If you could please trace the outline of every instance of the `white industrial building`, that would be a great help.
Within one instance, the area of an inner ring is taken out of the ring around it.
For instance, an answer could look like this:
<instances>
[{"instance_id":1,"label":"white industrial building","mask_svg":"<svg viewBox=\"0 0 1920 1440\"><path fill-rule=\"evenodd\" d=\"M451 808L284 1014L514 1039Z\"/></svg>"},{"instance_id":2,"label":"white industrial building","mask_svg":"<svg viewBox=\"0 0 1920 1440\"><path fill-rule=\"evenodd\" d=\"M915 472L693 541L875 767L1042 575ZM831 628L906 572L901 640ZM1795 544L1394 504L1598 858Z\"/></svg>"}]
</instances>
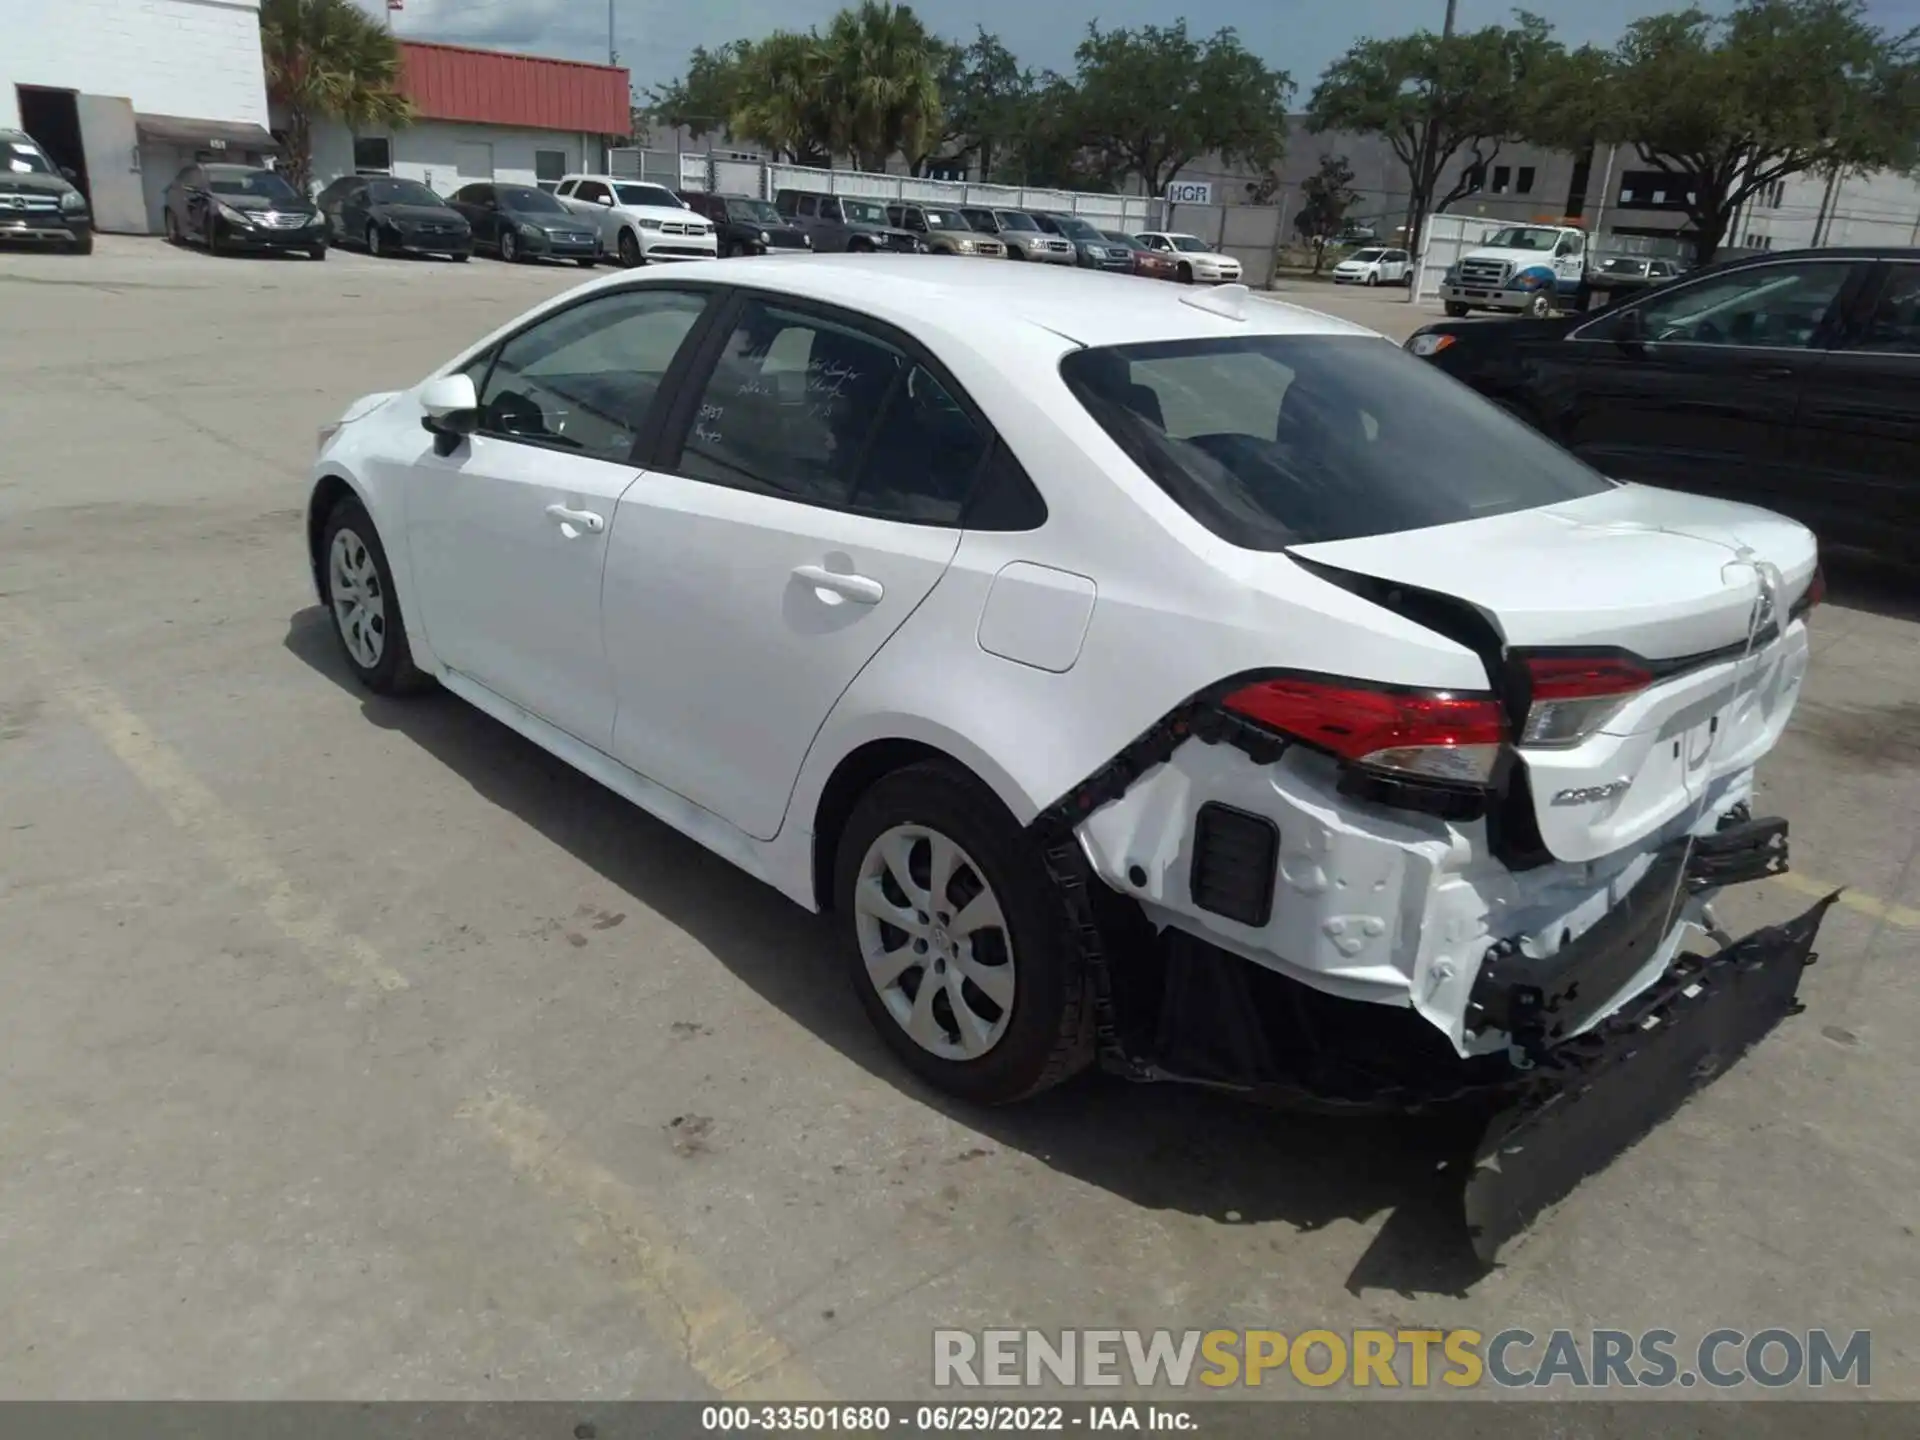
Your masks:
<instances>
[{"instance_id":1,"label":"white industrial building","mask_svg":"<svg viewBox=\"0 0 1920 1440\"><path fill-rule=\"evenodd\" d=\"M1725 240L1728 245L1771 250L1806 248L1817 245L1850 246L1920 246L1920 183L1911 176L1893 171L1881 171L1849 178L1804 174L1777 181L1752 198Z\"/></svg>"},{"instance_id":2,"label":"white industrial building","mask_svg":"<svg viewBox=\"0 0 1920 1440\"><path fill-rule=\"evenodd\" d=\"M259 0L0 0L0 127L26 129L58 163L79 174L100 230L151 234L159 229L159 193L181 168L198 158L258 161L273 151L259 33Z\"/></svg>"}]
</instances>

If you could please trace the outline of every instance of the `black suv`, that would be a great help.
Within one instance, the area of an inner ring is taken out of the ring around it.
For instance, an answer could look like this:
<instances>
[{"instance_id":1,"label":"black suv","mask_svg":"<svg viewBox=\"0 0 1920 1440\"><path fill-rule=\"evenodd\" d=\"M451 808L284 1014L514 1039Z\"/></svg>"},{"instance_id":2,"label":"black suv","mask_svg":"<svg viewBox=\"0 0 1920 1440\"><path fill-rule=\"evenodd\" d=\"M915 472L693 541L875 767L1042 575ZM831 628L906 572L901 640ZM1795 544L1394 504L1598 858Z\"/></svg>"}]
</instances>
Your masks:
<instances>
[{"instance_id":1,"label":"black suv","mask_svg":"<svg viewBox=\"0 0 1920 1440\"><path fill-rule=\"evenodd\" d=\"M24 240L56 243L83 255L92 252L94 231L86 198L72 181L72 175L54 164L27 133L0 128L0 153L9 157L9 164L0 170L0 240Z\"/></svg>"},{"instance_id":2,"label":"black suv","mask_svg":"<svg viewBox=\"0 0 1920 1440\"><path fill-rule=\"evenodd\" d=\"M806 233L793 224L766 200L749 197L689 192L680 197L688 208L705 217L714 224L719 257L743 256L812 251L812 241Z\"/></svg>"}]
</instances>

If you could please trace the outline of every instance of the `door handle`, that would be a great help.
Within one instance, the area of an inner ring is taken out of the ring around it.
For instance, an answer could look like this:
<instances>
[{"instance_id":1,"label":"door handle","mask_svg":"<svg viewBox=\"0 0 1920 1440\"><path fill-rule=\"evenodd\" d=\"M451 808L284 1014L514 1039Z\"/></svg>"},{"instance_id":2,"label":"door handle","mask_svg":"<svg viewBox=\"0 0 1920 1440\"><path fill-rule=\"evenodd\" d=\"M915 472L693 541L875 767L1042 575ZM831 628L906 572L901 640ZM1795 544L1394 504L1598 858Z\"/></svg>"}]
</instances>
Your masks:
<instances>
[{"instance_id":1,"label":"door handle","mask_svg":"<svg viewBox=\"0 0 1920 1440\"><path fill-rule=\"evenodd\" d=\"M563 533L569 540L581 532L597 534L604 530L605 522L602 516L594 512L575 509L557 503L545 507L545 514L560 524Z\"/></svg>"},{"instance_id":2,"label":"door handle","mask_svg":"<svg viewBox=\"0 0 1920 1440\"><path fill-rule=\"evenodd\" d=\"M1752 372L1753 378L1764 380L1782 380L1794 378L1799 372L1793 367L1786 365L1765 366Z\"/></svg>"},{"instance_id":3,"label":"door handle","mask_svg":"<svg viewBox=\"0 0 1920 1440\"><path fill-rule=\"evenodd\" d=\"M792 572L793 577L811 586L817 591L825 591L846 600L856 603L870 605L878 603L884 597L884 587L879 582L864 576L834 572L817 565L801 565Z\"/></svg>"}]
</instances>

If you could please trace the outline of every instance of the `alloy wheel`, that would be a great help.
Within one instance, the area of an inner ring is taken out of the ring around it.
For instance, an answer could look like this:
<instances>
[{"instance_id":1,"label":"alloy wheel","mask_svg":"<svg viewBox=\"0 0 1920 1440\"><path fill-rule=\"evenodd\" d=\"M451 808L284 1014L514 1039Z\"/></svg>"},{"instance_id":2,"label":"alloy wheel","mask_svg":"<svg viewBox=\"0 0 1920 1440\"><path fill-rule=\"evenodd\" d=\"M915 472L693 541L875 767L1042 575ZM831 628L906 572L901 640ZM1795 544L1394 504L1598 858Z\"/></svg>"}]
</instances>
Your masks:
<instances>
[{"instance_id":1,"label":"alloy wheel","mask_svg":"<svg viewBox=\"0 0 1920 1440\"><path fill-rule=\"evenodd\" d=\"M349 527L336 531L329 553L328 592L338 630L354 662L368 670L378 667L386 645L386 601L375 561L365 542Z\"/></svg>"},{"instance_id":2,"label":"alloy wheel","mask_svg":"<svg viewBox=\"0 0 1920 1440\"><path fill-rule=\"evenodd\" d=\"M624 268L635 268L641 263L642 257L638 241L630 230L622 230L617 245L620 262Z\"/></svg>"},{"instance_id":3,"label":"alloy wheel","mask_svg":"<svg viewBox=\"0 0 1920 1440\"><path fill-rule=\"evenodd\" d=\"M500 252L502 260L509 263L515 262L518 257L517 243L514 235L509 231L502 231L500 245Z\"/></svg>"},{"instance_id":4,"label":"alloy wheel","mask_svg":"<svg viewBox=\"0 0 1920 1440\"><path fill-rule=\"evenodd\" d=\"M377 257L382 254L382 248L379 229L377 225L369 224L366 233L366 239L367 249L370 255Z\"/></svg>"},{"instance_id":5,"label":"alloy wheel","mask_svg":"<svg viewBox=\"0 0 1920 1440\"><path fill-rule=\"evenodd\" d=\"M999 900L972 857L949 837L926 826L901 823L877 835L862 860L854 894L855 928L867 978L890 1016L920 1048L945 1060L980 1060L1000 1042L1011 1019L1016 991L1016 972L1010 930Z\"/></svg>"}]
</instances>

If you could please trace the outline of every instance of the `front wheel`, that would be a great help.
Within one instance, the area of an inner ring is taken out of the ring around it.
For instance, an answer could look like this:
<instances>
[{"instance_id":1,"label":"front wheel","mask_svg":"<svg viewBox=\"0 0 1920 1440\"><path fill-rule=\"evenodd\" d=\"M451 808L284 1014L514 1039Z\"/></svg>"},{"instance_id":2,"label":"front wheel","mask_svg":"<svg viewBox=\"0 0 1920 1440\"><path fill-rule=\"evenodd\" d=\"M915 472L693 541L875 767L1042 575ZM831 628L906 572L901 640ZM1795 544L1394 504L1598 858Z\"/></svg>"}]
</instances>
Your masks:
<instances>
[{"instance_id":1,"label":"front wheel","mask_svg":"<svg viewBox=\"0 0 1920 1440\"><path fill-rule=\"evenodd\" d=\"M1181 262L1178 267L1177 276L1178 282L1184 285L1192 285L1194 277L1191 265L1185 262Z\"/></svg>"},{"instance_id":2,"label":"front wheel","mask_svg":"<svg viewBox=\"0 0 1920 1440\"><path fill-rule=\"evenodd\" d=\"M381 257L383 252L380 228L374 224L368 224L365 233L365 243L368 254L374 257Z\"/></svg>"},{"instance_id":3,"label":"front wheel","mask_svg":"<svg viewBox=\"0 0 1920 1440\"><path fill-rule=\"evenodd\" d=\"M94 248L94 232L90 229L74 236L70 247L72 252L77 255L84 256L91 255Z\"/></svg>"},{"instance_id":4,"label":"front wheel","mask_svg":"<svg viewBox=\"0 0 1920 1440\"><path fill-rule=\"evenodd\" d=\"M1448 316L1454 318L1461 318L1469 314L1470 307L1461 303L1446 300L1443 304L1444 313Z\"/></svg>"},{"instance_id":5,"label":"front wheel","mask_svg":"<svg viewBox=\"0 0 1920 1440\"><path fill-rule=\"evenodd\" d=\"M1522 313L1529 318L1544 319L1551 317L1554 308L1552 298L1544 290L1534 293L1523 306Z\"/></svg>"},{"instance_id":6,"label":"front wheel","mask_svg":"<svg viewBox=\"0 0 1920 1440\"><path fill-rule=\"evenodd\" d=\"M500 238L500 259L506 263L516 263L520 260L521 256L517 238L512 231L503 231Z\"/></svg>"},{"instance_id":7,"label":"front wheel","mask_svg":"<svg viewBox=\"0 0 1920 1440\"><path fill-rule=\"evenodd\" d=\"M998 1105L1026 1098L1065 1080L1090 1062L1094 1050L1090 998L1059 895L1033 839L980 782L943 762L910 765L879 780L858 802L839 841L834 891L855 989L882 1038L916 1074L956 1097Z\"/></svg>"},{"instance_id":8,"label":"front wheel","mask_svg":"<svg viewBox=\"0 0 1920 1440\"><path fill-rule=\"evenodd\" d=\"M326 261L329 248L323 244L310 247L308 251L309 258L315 261Z\"/></svg>"},{"instance_id":9,"label":"front wheel","mask_svg":"<svg viewBox=\"0 0 1920 1440\"><path fill-rule=\"evenodd\" d=\"M598 265L598 257L582 257L577 260L577 264L582 268L592 270Z\"/></svg>"},{"instance_id":10,"label":"front wheel","mask_svg":"<svg viewBox=\"0 0 1920 1440\"><path fill-rule=\"evenodd\" d=\"M388 560L370 517L358 498L341 499L330 514L323 533L322 568L323 593L345 658L360 683L376 693L395 693L424 687L428 679L414 666Z\"/></svg>"},{"instance_id":11,"label":"front wheel","mask_svg":"<svg viewBox=\"0 0 1920 1440\"><path fill-rule=\"evenodd\" d=\"M166 242L170 245L178 246L182 244L182 234L177 220L171 208L167 208L163 216L163 229Z\"/></svg>"},{"instance_id":12,"label":"front wheel","mask_svg":"<svg viewBox=\"0 0 1920 1440\"><path fill-rule=\"evenodd\" d=\"M1368 287L1374 287L1378 285L1379 279L1377 271L1368 271L1365 277L1364 284Z\"/></svg>"},{"instance_id":13,"label":"front wheel","mask_svg":"<svg viewBox=\"0 0 1920 1440\"><path fill-rule=\"evenodd\" d=\"M631 230L622 230L617 243L618 258L623 268L637 268L643 263L644 257L638 240Z\"/></svg>"}]
</instances>

